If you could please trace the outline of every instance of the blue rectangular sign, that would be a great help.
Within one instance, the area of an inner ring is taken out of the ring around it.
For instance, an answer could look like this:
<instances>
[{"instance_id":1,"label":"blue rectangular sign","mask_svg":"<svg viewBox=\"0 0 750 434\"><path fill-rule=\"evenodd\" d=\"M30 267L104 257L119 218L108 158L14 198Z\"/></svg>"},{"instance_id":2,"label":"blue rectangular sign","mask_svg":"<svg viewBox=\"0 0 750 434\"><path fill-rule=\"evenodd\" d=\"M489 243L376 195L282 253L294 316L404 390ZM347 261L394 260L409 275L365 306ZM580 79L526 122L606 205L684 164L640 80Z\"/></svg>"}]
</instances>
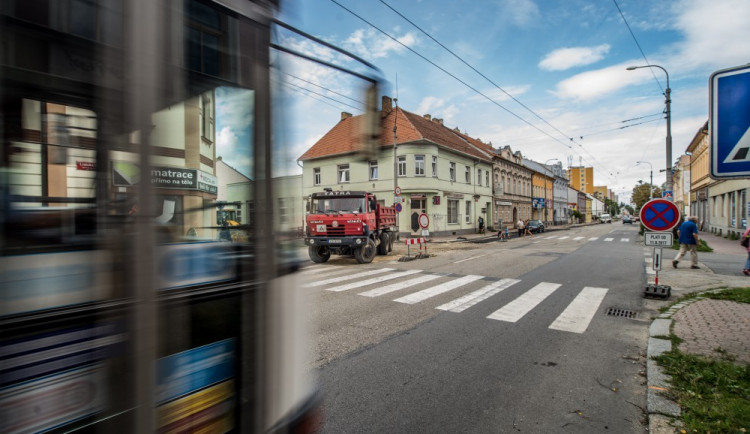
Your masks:
<instances>
[{"instance_id":1,"label":"blue rectangular sign","mask_svg":"<svg viewBox=\"0 0 750 434\"><path fill-rule=\"evenodd\" d=\"M711 151L711 177L717 179L737 178L750 177L750 65L726 69L714 72L710 79L710 123L709 130Z\"/></svg>"}]
</instances>

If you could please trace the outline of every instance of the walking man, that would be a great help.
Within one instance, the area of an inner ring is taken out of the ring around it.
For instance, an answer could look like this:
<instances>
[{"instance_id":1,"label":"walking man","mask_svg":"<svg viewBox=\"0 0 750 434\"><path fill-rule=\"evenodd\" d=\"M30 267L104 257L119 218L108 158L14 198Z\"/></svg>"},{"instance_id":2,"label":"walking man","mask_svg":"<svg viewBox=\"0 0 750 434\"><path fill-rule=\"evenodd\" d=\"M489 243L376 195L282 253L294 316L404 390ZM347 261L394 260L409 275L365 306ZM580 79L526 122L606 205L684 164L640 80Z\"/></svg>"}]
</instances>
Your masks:
<instances>
[{"instance_id":1,"label":"walking man","mask_svg":"<svg viewBox=\"0 0 750 434\"><path fill-rule=\"evenodd\" d=\"M518 238L522 238L520 237L524 236L524 221L519 218L518 222L516 223L516 227L518 231Z\"/></svg>"},{"instance_id":2,"label":"walking man","mask_svg":"<svg viewBox=\"0 0 750 434\"><path fill-rule=\"evenodd\" d=\"M676 268L680 259L682 259L688 250L690 251L691 265L691 269L698 269L697 244L699 239L697 223L698 219L696 216L690 216L685 222L680 225L677 232L680 245L680 251L672 262L674 268Z\"/></svg>"}]
</instances>

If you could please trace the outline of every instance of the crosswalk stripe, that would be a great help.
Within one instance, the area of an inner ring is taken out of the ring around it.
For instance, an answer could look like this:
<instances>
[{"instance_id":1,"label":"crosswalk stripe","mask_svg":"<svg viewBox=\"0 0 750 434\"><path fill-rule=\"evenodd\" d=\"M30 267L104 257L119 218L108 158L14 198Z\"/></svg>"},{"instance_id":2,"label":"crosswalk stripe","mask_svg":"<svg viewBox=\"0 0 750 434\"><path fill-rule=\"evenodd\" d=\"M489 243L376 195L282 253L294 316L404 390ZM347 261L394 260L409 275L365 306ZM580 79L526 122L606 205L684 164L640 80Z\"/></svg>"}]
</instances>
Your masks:
<instances>
[{"instance_id":1,"label":"crosswalk stripe","mask_svg":"<svg viewBox=\"0 0 750 434\"><path fill-rule=\"evenodd\" d=\"M551 329L576 333L581 333L585 332L590 322L595 314L608 291L608 288L588 287L584 288L553 323L548 327Z\"/></svg>"},{"instance_id":2,"label":"crosswalk stripe","mask_svg":"<svg viewBox=\"0 0 750 434\"><path fill-rule=\"evenodd\" d=\"M474 275L468 275L457 279L447 282L438 285L394 300L397 302L409 304L414 304L467 284L480 279L484 276Z\"/></svg>"},{"instance_id":3,"label":"crosswalk stripe","mask_svg":"<svg viewBox=\"0 0 750 434\"><path fill-rule=\"evenodd\" d=\"M500 309L491 314L486 318L511 322L516 322L561 286L561 284L542 282Z\"/></svg>"},{"instance_id":4,"label":"crosswalk stripe","mask_svg":"<svg viewBox=\"0 0 750 434\"><path fill-rule=\"evenodd\" d=\"M614 240L614 238L605 238L604 241L606 242L610 242Z\"/></svg>"},{"instance_id":5,"label":"crosswalk stripe","mask_svg":"<svg viewBox=\"0 0 750 434\"><path fill-rule=\"evenodd\" d=\"M591 237L590 236L589 241L594 241L598 240L598 237Z\"/></svg>"},{"instance_id":6,"label":"crosswalk stripe","mask_svg":"<svg viewBox=\"0 0 750 434\"><path fill-rule=\"evenodd\" d=\"M558 237L555 235L551 235L553 236L549 236L542 238L545 239L553 239Z\"/></svg>"},{"instance_id":7,"label":"crosswalk stripe","mask_svg":"<svg viewBox=\"0 0 750 434\"><path fill-rule=\"evenodd\" d=\"M624 242L629 242L629 238L623 238L619 241Z\"/></svg>"},{"instance_id":8,"label":"crosswalk stripe","mask_svg":"<svg viewBox=\"0 0 750 434\"><path fill-rule=\"evenodd\" d=\"M336 266L317 266L319 267L312 266L314 267L307 268L300 271L300 273L307 275L310 274L315 274L326 271L331 272L335 272L346 269L348 267Z\"/></svg>"},{"instance_id":9,"label":"crosswalk stripe","mask_svg":"<svg viewBox=\"0 0 750 434\"><path fill-rule=\"evenodd\" d=\"M381 268L358 273L354 274L346 275L338 277L309 283L303 286L308 287L314 287L350 280L357 278L363 277L394 270L391 268Z\"/></svg>"},{"instance_id":10,"label":"crosswalk stripe","mask_svg":"<svg viewBox=\"0 0 750 434\"><path fill-rule=\"evenodd\" d=\"M511 279L502 279L502 280L489 284L482 288L464 296L450 302L437 307L437 309L453 312L460 312L492 296L517 283L521 280Z\"/></svg>"},{"instance_id":11,"label":"crosswalk stripe","mask_svg":"<svg viewBox=\"0 0 750 434\"><path fill-rule=\"evenodd\" d=\"M335 292L339 292L357 288L386 281L403 277L421 272L423 270L407 270L402 272L391 273L384 276L381 276L365 280L355 282L335 287L329 288L325 288L329 291Z\"/></svg>"},{"instance_id":12,"label":"crosswalk stripe","mask_svg":"<svg viewBox=\"0 0 750 434\"><path fill-rule=\"evenodd\" d=\"M583 236L580 236L573 238L573 240L580 240L584 238Z\"/></svg>"},{"instance_id":13,"label":"crosswalk stripe","mask_svg":"<svg viewBox=\"0 0 750 434\"><path fill-rule=\"evenodd\" d=\"M389 285L364 292L359 294L360 295L368 297L375 297L390 293L421 284L444 276L433 274L427 274L414 278L399 282Z\"/></svg>"},{"instance_id":14,"label":"crosswalk stripe","mask_svg":"<svg viewBox=\"0 0 750 434\"><path fill-rule=\"evenodd\" d=\"M560 239L561 240L562 240L570 238L570 236L563 236L558 238Z\"/></svg>"}]
</instances>

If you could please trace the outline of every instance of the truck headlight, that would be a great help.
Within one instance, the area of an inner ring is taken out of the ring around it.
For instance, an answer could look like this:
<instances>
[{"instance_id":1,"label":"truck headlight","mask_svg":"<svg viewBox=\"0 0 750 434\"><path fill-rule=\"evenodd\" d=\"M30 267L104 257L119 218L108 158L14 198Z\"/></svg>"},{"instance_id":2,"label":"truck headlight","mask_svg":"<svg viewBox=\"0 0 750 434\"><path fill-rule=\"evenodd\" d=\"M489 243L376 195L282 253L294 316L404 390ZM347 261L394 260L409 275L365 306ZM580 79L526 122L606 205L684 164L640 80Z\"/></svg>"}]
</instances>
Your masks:
<instances>
[{"instance_id":1,"label":"truck headlight","mask_svg":"<svg viewBox=\"0 0 750 434\"><path fill-rule=\"evenodd\" d=\"M314 245L315 241L314 239L310 239L309 242L310 245Z\"/></svg>"},{"instance_id":2,"label":"truck headlight","mask_svg":"<svg viewBox=\"0 0 750 434\"><path fill-rule=\"evenodd\" d=\"M356 239L355 242L357 245L361 244L362 242L362 240L360 239Z\"/></svg>"}]
</instances>

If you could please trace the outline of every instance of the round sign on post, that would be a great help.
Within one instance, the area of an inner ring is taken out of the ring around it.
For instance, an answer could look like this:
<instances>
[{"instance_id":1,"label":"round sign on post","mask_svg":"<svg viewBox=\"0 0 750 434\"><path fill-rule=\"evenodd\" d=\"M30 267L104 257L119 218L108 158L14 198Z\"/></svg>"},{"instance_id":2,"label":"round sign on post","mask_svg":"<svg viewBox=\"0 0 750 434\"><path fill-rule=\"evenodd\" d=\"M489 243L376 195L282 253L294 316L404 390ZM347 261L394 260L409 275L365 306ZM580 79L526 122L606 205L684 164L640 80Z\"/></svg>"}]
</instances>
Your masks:
<instances>
[{"instance_id":1,"label":"round sign on post","mask_svg":"<svg viewBox=\"0 0 750 434\"><path fill-rule=\"evenodd\" d=\"M680 217L680 213L678 207L672 202L665 199L657 198L645 203L639 212L640 220L647 229L653 231L668 231L672 229L679 223Z\"/></svg>"},{"instance_id":2,"label":"round sign on post","mask_svg":"<svg viewBox=\"0 0 750 434\"><path fill-rule=\"evenodd\" d=\"M421 215L420 213L418 220L419 224L422 229L427 229L429 225L429 218L427 214L423 213Z\"/></svg>"},{"instance_id":3,"label":"round sign on post","mask_svg":"<svg viewBox=\"0 0 750 434\"><path fill-rule=\"evenodd\" d=\"M397 186L396 188L395 186L395 195L398 196L401 194L401 188Z\"/></svg>"},{"instance_id":4,"label":"round sign on post","mask_svg":"<svg viewBox=\"0 0 750 434\"><path fill-rule=\"evenodd\" d=\"M401 203L396 203L395 208L396 211L400 213L402 211L402 207Z\"/></svg>"}]
</instances>

